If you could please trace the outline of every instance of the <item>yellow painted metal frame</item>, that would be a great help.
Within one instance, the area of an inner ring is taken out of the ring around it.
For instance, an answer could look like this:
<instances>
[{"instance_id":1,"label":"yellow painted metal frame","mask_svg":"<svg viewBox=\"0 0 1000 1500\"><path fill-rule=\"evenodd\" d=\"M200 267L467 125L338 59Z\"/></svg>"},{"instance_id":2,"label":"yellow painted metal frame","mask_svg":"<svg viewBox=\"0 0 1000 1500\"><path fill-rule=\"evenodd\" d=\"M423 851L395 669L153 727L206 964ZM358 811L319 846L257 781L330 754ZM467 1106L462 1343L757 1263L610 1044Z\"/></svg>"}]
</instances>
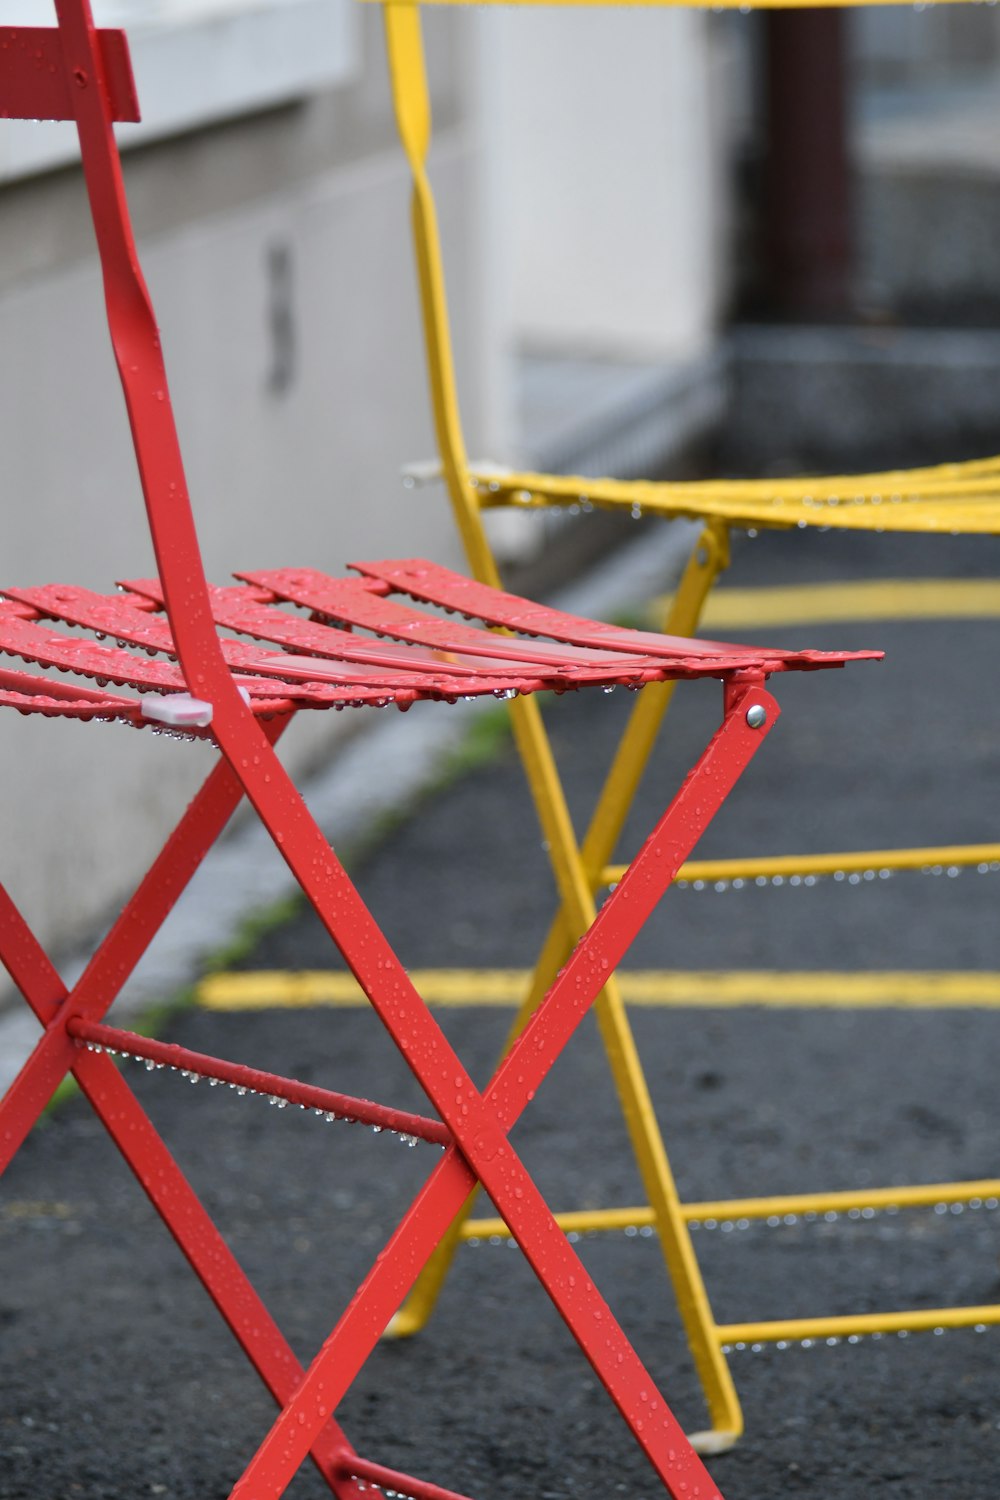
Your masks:
<instances>
[{"instance_id":1,"label":"yellow painted metal frame","mask_svg":"<svg viewBox=\"0 0 1000 1500\"><path fill-rule=\"evenodd\" d=\"M432 120L423 56L419 4L412 0L382 0L397 125L413 177L412 218L433 413L443 473L470 566L481 581L497 585L499 574L482 524L482 509L502 505L534 507L578 503L702 521L702 529L662 626L669 634L693 634L712 586L728 564L730 527L817 525L879 530L971 531L1000 534L1000 460L816 480L679 483L626 482L470 469L464 443L456 391L436 212L427 170ZM1000 1307L719 1326L713 1316L691 1239L690 1224L705 1207L680 1201L616 977L611 977L596 1006L597 1021L649 1206L567 1216L578 1229L602 1229L643 1222L655 1227L708 1407L712 1427L691 1439L702 1453L725 1451L743 1430L742 1413L724 1351L731 1343L826 1337L922 1327L957 1327L1000 1322ZM508 1047L540 1000L575 942L594 917L596 892L622 873L609 863L671 698L673 683L648 687L637 700L582 843L576 840L545 727L533 697L511 703L513 730L549 851L561 903L508 1039ZM459 1242L495 1230L498 1221L471 1221L471 1196L388 1329L390 1336L412 1335L430 1315ZM786 861L713 861L700 878L727 879L779 873ZM897 1203L902 1192L957 1201L983 1185L949 1184L928 1189L889 1189ZM925 851L879 851L876 864L891 870L929 863ZM726 1210L748 1217L777 1214L788 1198L731 1203ZM868 868L873 856L829 856L833 869ZM846 1197L836 1194L809 1197L818 1212ZM996 858L1000 845L979 848L976 860ZM796 873L818 868L818 861L795 860ZM962 850L950 850L949 862L964 861ZM871 1203L871 1190L852 1202Z\"/></svg>"},{"instance_id":2,"label":"yellow painted metal frame","mask_svg":"<svg viewBox=\"0 0 1000 1500\"><path fill-rule=\"evenodd\" d=\"M1000 535L1000 461L1000 457L907 470L889 470L864 474L736 481L625 481L476 468L468 477L482 508L509 506L526 509L586 503L592 507L619 510L626 508L634 515L689 518L742 528L822 527L855 531Z\"/></svg>"}]
</instances>

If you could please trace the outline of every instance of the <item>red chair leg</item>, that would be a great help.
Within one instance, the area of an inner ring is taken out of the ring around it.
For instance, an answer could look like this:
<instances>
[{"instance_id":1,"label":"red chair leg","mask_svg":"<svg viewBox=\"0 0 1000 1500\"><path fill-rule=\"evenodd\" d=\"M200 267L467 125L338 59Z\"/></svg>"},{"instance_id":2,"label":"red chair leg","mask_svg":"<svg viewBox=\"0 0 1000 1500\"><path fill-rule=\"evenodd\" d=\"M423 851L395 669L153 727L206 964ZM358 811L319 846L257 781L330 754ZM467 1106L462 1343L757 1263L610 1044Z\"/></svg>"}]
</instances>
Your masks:
<instances>
[{"instance_id":1,"label":"red chair leg","mask_svg":"<svg viewBox=\"0 0 1000 1500\"><path fill-rule=\"evenodd\" d=\"M367 965L376 964L383 981L368 994L418 1079L451 1129L455 1143L432 1174L315 1361L292 1402L285 1407L232 1494L234 1500L261 1500L280 1495L307 1452L312 1433L341 1399L477 1179L481 1181L671 1495L680 1500L717 1495L714 1484L576 1256L506 1136L625 952L764 738L762 729L748 726L745 712L751 703L764 705L768 729L778 718L777 704L754 683L728 691L724 721L615 892L611 895L484 1095L479 1095L343 871L337 883L338 917L353 937L358 932ZM366 983L334 929L330 913L313 897L317 910L362 983ZM308 895L311 865L298 868L299 848L284 851ZM311 830L299 823L297 837L307 849Z\"/></svg>"},{"instance_id":2,"label":"red chair leg","mask_svg":"<svg viewBox=\"0 0 1000 1500\"><path fill-rule=\"evenodd\" d=\"M0 959L46 1030L0 1105L0 1174L5 1168L77 1058L77 1047L65 1029L71 1015L98 1019L106 1013L241 800L243 784L223 761L212 771L69 995L6 890L0 885ZM268 744L275 744L291 719L271 720L265 731Z\"/></svg>"},{"instance_id":3,"label":"red chair leg","mask_svg":"<svg viewBox=\"0 0 1000 1500\"><path fill-rule=\"evenodd\" d=\"M83 1051L61 1031L46 1033L69 1045L74 1077L274 1399L282 1406L292 1397L305 1372L142 1107L109 1057ZM147 924L159 915L155 925L139 928L128 920L129 904L78 985L100 993L113 972L120 988L243 795L242 788L223 761L216 767L145 879L161 904L157 914L144 907ZM59 975L6 891L0 886L0 954L32 1010L42 1023L60 1018L70 998ZM353 1470L378 1468L356 1455L341 1428L332 1420L318 1430L310 1449L313 1460L338 1500L354 1500L364 1493ZM49 1099L47 1072L43 1084L33 1081L34 1054L20 1076L28 1082L9 1105L10 1091L0 1105L0 1134L5 1166ZM464 1498L389 1469L390 1487L443 1500ZM288 721L276 721L268 728L269 738L276 742ZM29 1115L27 1103L39 1106ZM140 929L148 936L139 943Z\"/></svg>"}]
</instances>

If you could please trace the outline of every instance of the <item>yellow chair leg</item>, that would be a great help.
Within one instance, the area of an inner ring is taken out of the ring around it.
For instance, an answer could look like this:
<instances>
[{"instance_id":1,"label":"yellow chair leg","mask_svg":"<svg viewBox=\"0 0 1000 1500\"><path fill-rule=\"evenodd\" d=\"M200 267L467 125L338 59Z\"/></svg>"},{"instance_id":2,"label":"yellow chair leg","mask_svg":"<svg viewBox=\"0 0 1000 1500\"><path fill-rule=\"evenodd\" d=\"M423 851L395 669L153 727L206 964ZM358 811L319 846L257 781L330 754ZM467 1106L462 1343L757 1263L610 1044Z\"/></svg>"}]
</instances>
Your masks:
<instances>
[{"instance_id":1,"label":"yellow chair leg","mask_svg":"<svg viewBox=\"0 0 1000 1500\"><path fill-rule=\"evenodd\" d=\"M595 917L595 896L670 698L670 692L650 686L638 701L599 803L583 852L578 846L541 715L534 699L516 700L511 707L514 733L549 851L560 897L560 912L548 937L529 992L519 1012L508 1045L540 1001L571 948ZM489 584L499 582L466 462L454 377L436 217L425 165L430 136L430 110L417 8L387 4L385 11L387 43L398 127L413 173L413 227L429 366L431 400L444 471L463 541L475 575ZM715 1329L631 1031L614 978L596 1004L600 1032L711 1414L713 1431L700 1437L699 1447L716 1452L733 1442L743 1427L739 1406ZM728 560L728 532L722 523L707 524L685 572L666 628L676 634L692 634L707 591ZM397 1337L415 1332L430 1315L472 1206L471 1197L386 1332Z\"/></svg>"},{"instance_id":2,"label":"yellow chair leg","mask_svg":"<svg viewBox=\"0 0 1000 1500\"><path fill-rule=\"evenodd\" d=\"M478 1188L469 1195L449 1229L425 1264L408 1297L390 1321L382 1335L386 1338L406 1338L422 1330L430 1318L462 1237L462 1229L472 1210L476 1200Z\"/></svg>"},{"instance_id":3,"label":"yellow chair leg","mask_svg":"<svg viewBox=\"0 0 1000 1500\"><path fill-rule=\"evenodd\" d=\"M716 1329L629 1022L616 981L612 978L596 1004L599 1029L660 1243L710 1413L712 1428L691 1439L701 1452L719 1452L732 1445L742 1430L742 1414ZM594 876L588 877L572 830L544 726L534 700L522 700L512 706L517 742L548 843L563 904L548 936L529 991L517 1015L505 1048L509 1047L545 993L574 942L594 918ZM647 688L636 706L596 810L587 841L593 867L600 868L614 846L670 698ZM675 633L692 633L703 601L727 559L726 534L711 527L700 537L678 591L668 626ZM404 1336L419 1330L430 1316L475 1200L472 1194L405 1304L386 1330L390 1336Z\"/></svg>"},{"instance_id":4,"label":"yellow chair leg","mask_svg":"<svg viewBox=\"0 0 1000 1500\"><path fill-rule=\"evenodd\" d=\"M653 684L643 690L631 714L595 808L581 850L590 885L595 890L605 883L605 868L613 853L672 698L676 683ZM682 636L694 636L707 598L719 577L729 564L729 531L722 523L708 522L702 530L672 600L668 602L662 627L664 633Z\"/></svg>"}]
</instances>

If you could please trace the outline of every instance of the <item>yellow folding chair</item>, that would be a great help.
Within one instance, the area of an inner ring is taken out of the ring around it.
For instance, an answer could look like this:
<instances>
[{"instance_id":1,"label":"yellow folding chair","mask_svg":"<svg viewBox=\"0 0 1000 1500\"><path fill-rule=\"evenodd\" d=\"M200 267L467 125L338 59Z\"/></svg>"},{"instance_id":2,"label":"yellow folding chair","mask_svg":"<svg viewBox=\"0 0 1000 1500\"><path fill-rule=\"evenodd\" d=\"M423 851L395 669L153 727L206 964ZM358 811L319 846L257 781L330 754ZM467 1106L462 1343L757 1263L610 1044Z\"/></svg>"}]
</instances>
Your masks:
<instances>
[{"instance_id":1,"label":"yellow folding chair","mask_svg":"<svg viewBox=\"0 0 1000 1500\"><path fill-rule=\"evenodd\" d=\"M418 0L382 0L396 119L413 178L412 223L440 466L471 568L480 580L496 586L500 575L482 520L487 509L580 506L698 520L702 526L661 627L673 635L694 634L710 590L729 563L733 529L824 527L857 531L1000 534L1000 458L913 469L804 479L659 482L584 478L474 466L467 457L456 390L439 236L427 162L432 130ZM700 1452L723 1452L741 1433L744 1420L725 1356L729 1346L1000 1323L999 1306L718 1325L712 1312L689 1233L691 1222L770 1218L988 1200L1000 1195L1000 1180L705 1203L681 1203L616 978L610 978L596 1007L600 1031L647 1197L646 1205L558 1215L567 1233L650 1225L655 1227L709 1409L711 1428L692 1437ZM579 936L594 918L596 893L619 880L625 867L612 862L624 823L672 696L673 684L663 682L638 697L582 842L575 836L546 730L533 697L510 703L514 734L548 844L560 904L509 1038L521 1031ZM1000 843L687 863L678 879L708 882L802 876L979 864L1000 859ZM388 1330L398 1337L416 1332L428 1319L460 1241L506 1230L501 1220L471 1220L471 1198Z\"/></svg>"}]
</instances>

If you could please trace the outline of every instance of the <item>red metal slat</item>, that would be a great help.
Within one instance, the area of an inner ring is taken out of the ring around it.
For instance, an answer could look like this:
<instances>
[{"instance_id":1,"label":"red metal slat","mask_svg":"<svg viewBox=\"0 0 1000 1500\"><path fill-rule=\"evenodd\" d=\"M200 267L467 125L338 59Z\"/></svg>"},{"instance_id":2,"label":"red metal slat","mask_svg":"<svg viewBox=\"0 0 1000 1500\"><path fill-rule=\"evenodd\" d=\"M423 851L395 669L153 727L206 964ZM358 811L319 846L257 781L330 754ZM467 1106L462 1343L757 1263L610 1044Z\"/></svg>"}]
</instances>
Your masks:
<instances>
[{"instance_id":1,"label":"red metal slat","mask_svg":"<svg viewBox=\"0 0 1000 1500\"><path fill-rule=\"evenodd\" d=\"M451 1133L439 1121L365 1099L346 1095L265 1071L215 1057L81 1017L73 1017L67 1023L67 1032L81 1042L115 1050L178 1070L190 1072L297 1105L414 1137L445 1147L451 1144Z\"/></svg>"},{"instance_id":2,"label":"red metal slat","mask_svg":"<svg viewBox=\"0 0 1000 1500\"><path fill-rule=\"evenodd\" d=\"M211 589L212 609L218 623L296 644L317 641L321 649L341 651L350 658L381 665L387 656L413 667L414 661L451 673L469 672L449 687L436 683L436 692L477 694L487 690L528 693L543 689L620 682L643 683L670 675L690 675L686 663L668 664L656 657L578 649L572 645L513 639L420 612L359 586L360 579L334 579L313 570L278 570L245 576L253 581L269 577L276 586L265 590L323 614L330 608L354 626L400 637L406 644L396 647L325 624L302 620L244 598L250 589ZM126 586L152 600L162 600L162 585L152 580L132 580ZM481 680L493 673L492 684ZM16 597L31 597L29 590ZM413 645L412 637L425 644Z\"/></svg>"},{"instance_id":3,"label":"red metal slat","mask_svg":"<svg viewBox=\"0 0 1000 1500\"><path fill-rule=\"evenodd\" d=\"M406 706L420 698L455 700L459 698L516 692L527 694L548 686L569 686L558 673L525 677L510 671L502 676L452 678L442 671L409 673L379 672L369 668L344 666L331 675L322 663L306 657L296 659L285 653L260 653L237 642L221 642L224 649L232 648L233 653L251 652L254 670L275 672L274 679L240 673L232 679L249 693L258 711L282 712L291 706L321 708L341 706ZM43 665L93 678L96 682L130 686L144 692L188 692L180 667L60 633L23 616L21 604L0 605L0 650ZM285 691L276 699L278 680ZM574 680L586 681L587 674L577 674ZM326 676L336 676L334 681L318 680Z\"/></svg>"},{"instance_id":4,"label":"red metal slat","mask_svg":"<svg viewBox=\"0 0 1000 1500\"><path fill-rule=\"evenodd\" d=\"M73 638L9 612L0 605L0 651L43 665L93 678L100 684L112 682L151 691L188 691L188 687L179 668L171 664L147 660L124 651L97 644L84 637ZM250 690L259 691L255 682Z\"/></svg>"},{"instance_id":5,"label":"red metal slat","mask_svg":"<svg viewBox=\"0 0 1000 1500\"><path fill-rule=\"evenodd\" d=\"M99 639L109 636L149 651L176 657L176 649L170 629L164 617L156 615L146 601L120 594L102 595L75 585L49 584L42 586L23 588L4 586L4 597L30 607L38 615L95 631Z\"/></svg>"},{"instance_id":6,"label":"red metal slat","mask_svg":"<svg viewBox=\"0 0 1000 1500\"><path fill-rule=\"evenodd\" d=\"M450 698L582 686L611 681L639 684L669 675L691 676L690 663L585 650L550 642L509 642L510 661L471 656L456 664L447 653L407 644L387 647L350 632L295 618L242 597L248 589L209 590L214 617L228 628L253 625L264 631L272 617L281 623L271 631L293 642L319 637L328 651L344 652L351 659L348 663L287 652L271 652L224 638L220 643L226 663L235 670L279 678L303 702L355 701L378 702L401 693ZM162 586L154 580L141 580L130 594L107 596L66 584L19 589L5 586L9 606L0 606L0 650L4 646L3 619L26 623L25 608L153 652L172 654L175 648L168 621L144 608L146 601L162 602ZM453 622L436 619L355 587L344 590L348 599L361 605L354 612L383 626L392 612L396 628L441 628L450 640L458 630L503 647L506 639ZM76 661L91 663L91 674L118 680L111 669L134 675L134 657L126 654L117 662L91 660L87 642L52 634L37 659L64 666L68 640ZM522 662L522 643L540 662ZM13 633L22 645L29 633L17 626ZM333 696L322 689L333 683Z\"/></svg>"},{"instance_id":7,"label":"red metal slat","mask_svg":"<svg viewBox=\"0 0 1000 1500\"><path fill-rule=\"evenodd\" d=\"M690 675L689 652L674 663L648 653L625 660L621 652L496 635L462 622L429 615L369 589L359 587L360 580L335 579L313 569L279 569L237 574L242 578L300 606L380 634L470 656L485 656L557 670L555 679L625 681L632 672L641 677L648 672L662 678L669 666L672 675ZM708 672L708 667L696 666L696 673ZM590 675L579 678L581 669Z\"/></svg>"},{"instance_id":8,"label":"red metal slat","mask_svg":"<svg viewBox=\"0 0 1000 1500\"><path fill-rule=\"evenodd\" d=\"M737 656L739 668L759 664L762 657L778 657L782 653L634 630L567 614L489 586L423 559L352 563L363 575L388 584L394 591L525 635L549 637L566 643L603 651L607 658L624 649L699 661L708 656Z\"/></svg>"},{"instance_id":9,"label":"red metal slat","mask_svg":"<svg viewBox=\"0 0 1000 1500\"><path fill-rule=\"evenodd\" d=\"M365 575L386 582L396 590L420 600L459 611L494 625L599 649L640 653L673 661L687 659L706 663L706 670L715 676L719 670L746 670L757 666L773 671L842 666L846 661L881 660L882 652L852 652L784 651L646 632L593 621L547 607L504 592L422 559L350 564Z\"/></svg>"},{"instance_id":10,"label":"red metal slat","mask_svg":"<svg viewBox=\"0 0 1000 1500\"><path fill-rule=\"evenodd\" d=\"M69 121L75 118L73 88L86 86L86 76L79 78L79 68L71 75L66 67L58 30L54 28L0 26L0 118ZM120 29L104 29L97 31L112 120L139 123L140 114L126 36Z\"/></svg>"},{"instance_id":11,"label":"red metal slat","mask_svg":"<svg viewBox=\"0 0 1000 1500\"><path fill-rule=\"evenodd\" d=\"M84 637L77 639L8 612L0 605L0 650L36 663L79 674L99 682L130 686L144 692L185 692L190 691L178 666L150 660L122 650L97 644ZM315 681L311 669L303 669L307 681L290 682L296 671L294 664L281 677L282 694L276 692L277 682L260 676L234 675L234 682L249 693L258 711L285 712L293 699L298 706L328 707L359 704L380 706L388 701L411 702L417 697L451 695L458 690L445 678L443 687L432 690L423 677L419 687L390 688L383 682L372 683L370 672L355 683L328 683ZM462 685L462 692L493 692L495 682Z\"/></svg>"},{"instance_id":12,"label":"red metal slat","mask_svg":"<svg viewBox=\"0 0 1000 1500\"><path fill-rule=\"evenodd\" d=\"M451 695L467 691L483 692L482 678L491 676L490 666L457 667L420 648L391 647L380 654L377 642L368 643L376 649L368 653L365 640L346 632L313 625L312 631L323 631L331 638L327 645L342 646L347 659L328 666L328 657L273 652L225 638L220 642L227 665L242 671L267 675L288 683L334 683L340 686L369 688L372 692L409 690L423 694ZM150 651L173 655L176 649L168 621L132 603L127 595L106 596L68 585L49 585L24 589L5 587L6 598L28 605L43 614ZM490 685L495 689L523 684L506 665L491 670L500 680ZM288 621L292 641L298 633L294 618L258 605L251 606L261 614ZM226 591L210 590L216 621L232 629L229 610L216 608L216 595ZM151 580L143 598L162 599L162 588ZM474 673L480 681L467 690L465 680ZM232 593L247 593L246 589L233 589ZM391 654L393 661L380 659Z\"/></svg>"},{"instance_id":13,"label":"red metal slat","mask_svg":"<svg viewBox=\"0 0 1000 1500\"><path fill-rule=\"evenodd\" d=\"M87 688L77 684L70 684L37 675L0 667L0 688L30 696L36 693L52 699L71 700L76 703L90 703L97 707L110 706L129 707L135 700L123 699L100 690Z\"/></svg>"},{"instance_id":14,"label":"red metal slat","mask_svg":"<svg viewBox=\"0 0 1000 1500\"><path fill-rule=\"evenodd\" d=\"M12 708L23 714L39 714L46 717L86 720L107 719L135 720L141 715L137 703L130 709L124 700L109 700L105 706L88 699L67 699L39 693L24 694L13 690L0 688L0 708Z\"/></svg>"},{"instance_id":15,"label":"red metal slat","mask_svg":"<svg viewBox=\"0 0 1000 1500\"><path fill-rule=\"evenodd\" d=\"M310 620L261 603L250 588L241 586L225 588L209 587L213 614L218 625L323 658L412 670L421 664L456 677L500 675L509 680L512 660L527 669L535 665L538 659L518 650L505 656L493 651L493 662L488 655L465 653L408 642L404 645L357 635L348 630ZM156 603L163 603L163 591L158 579L127 580L123 586ZM10 597L26 599L40 591L12 591ZM330 580L332 584L356 585L351 592L358 593L357 580ZM490 638L481 630L471 633L488 646Z\"/></svg>"},{"instance_id":16,"label":"red metal slat","mask_svg":"<svg viewBox=\"0 0 1000 1500\"><path fill-rule=\"evenodd\" d=\"M154 690L187 691L180 669L170 663L147 661L123 651L97 644L84 637L72 638L28 618L17 606L0 605L0 651L46 666L98 679L100 685L111 682Z\"/></svg>"}]
</instances>

